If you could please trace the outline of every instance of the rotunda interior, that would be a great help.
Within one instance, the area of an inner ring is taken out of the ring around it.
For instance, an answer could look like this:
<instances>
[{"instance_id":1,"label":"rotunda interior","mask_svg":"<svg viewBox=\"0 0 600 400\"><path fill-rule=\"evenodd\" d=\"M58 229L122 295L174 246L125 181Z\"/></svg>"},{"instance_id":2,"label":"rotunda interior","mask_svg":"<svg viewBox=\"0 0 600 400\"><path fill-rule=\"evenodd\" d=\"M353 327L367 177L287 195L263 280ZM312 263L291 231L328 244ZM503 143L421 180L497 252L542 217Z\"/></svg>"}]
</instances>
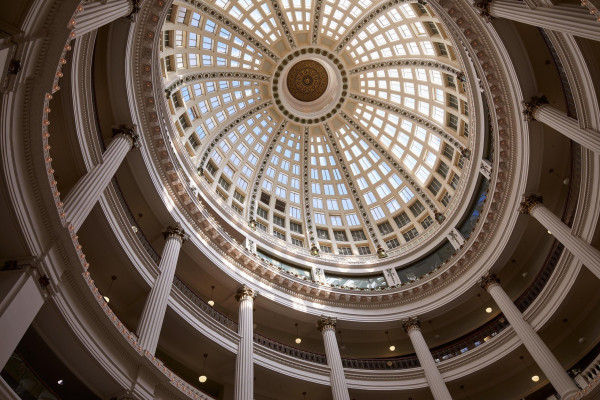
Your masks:
<instances>
[{"instance_id":1,"label":"rotunda interior","mask_svg":"<svg viewBox=\"0 0 600 400\"><path fill-rule=\"evenodd\" d=\"M26 0L8 5L0 33L2 176L1 216L5 226L0 247L0 329L3 333L1 399L298 399L527 400L600 398L600 228L600 112L599 103L600 5L593 0L378 1L368 0Z\"/></svg>"}]
</instances>

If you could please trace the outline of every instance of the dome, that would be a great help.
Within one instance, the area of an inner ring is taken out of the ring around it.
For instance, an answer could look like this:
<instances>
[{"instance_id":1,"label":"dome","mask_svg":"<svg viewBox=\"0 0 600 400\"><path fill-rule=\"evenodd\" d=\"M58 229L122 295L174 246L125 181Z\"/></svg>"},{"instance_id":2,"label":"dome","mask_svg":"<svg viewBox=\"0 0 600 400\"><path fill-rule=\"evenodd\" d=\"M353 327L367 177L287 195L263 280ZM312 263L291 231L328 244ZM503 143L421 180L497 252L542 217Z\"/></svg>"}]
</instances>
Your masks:
<instances>
[{"instance_id":1,"label":"dome","mask_svg":"<svg viewBox=\"0 0 600 400\"><path fill-rule=\"evenodd\" d=\"M474 400L592 400L600 397L600 291L599 79L600 29L595 1L469 1L275 0L26 0L6 4L0 36L2 76L0 88L0 214L4 229L0 246L0 365L0 399L37 398L136 400L363 400Z\"/></svg>"},{"instance_id":2,"label":"dome","mask_svg":"<svg viewBox=\"0 0 600 400\"><path fill-rule=\"evenodd\" d=\"M176 1L170 8L162 28L160 60L168 108L185 165L193 181L210 201L217 203L236 226L249 225L255 232L248 232L261 246L305 258L319 254L323 260L340 264L390 262L400 258L421 257L448 243L443 232L462 215L458 205L469 201L473 184L472 155L484 142L473 101L482 102L466 78L465 69L472 69L432 9L417 3L395 3L376 6L369 1L324 4L322 10L302 1L274 3L215 1L210 12L198 5ZM311 22L322 12L321 30L311 35ZM373 8L378 16L360 24L364 10ZM241 32L234 24L239 24L249 31Z\"/></svg>"}]
</instances>

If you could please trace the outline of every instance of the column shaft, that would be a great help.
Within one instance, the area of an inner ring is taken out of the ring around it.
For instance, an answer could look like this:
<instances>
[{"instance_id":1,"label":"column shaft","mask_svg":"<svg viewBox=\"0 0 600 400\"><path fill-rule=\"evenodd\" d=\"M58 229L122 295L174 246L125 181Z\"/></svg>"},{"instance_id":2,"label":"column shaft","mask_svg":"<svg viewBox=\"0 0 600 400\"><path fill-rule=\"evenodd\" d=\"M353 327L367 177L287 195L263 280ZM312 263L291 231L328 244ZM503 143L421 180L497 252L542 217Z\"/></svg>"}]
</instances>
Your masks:
<instances>
[{"instance_id":1,"label":"column shaft","mask_svg":"<svg viewBox=\"0 0 600 400\"><path fill-rule=\"evenodd\" d=\"M536 120L545 124L586 148L600 155L600 133L587 129L580 128L578 121L568 116L564 113L549 105L544 104L541 105L534 111L533 116Z\"/></svg>"},{"instance_id":2,"label":"column shaft","mask_svg":"<svg viewBox=\"0 0 600 400\"><path fill-rule=\"evenodd\" d=\"M549 231L580 261L600 279L600 251L584 241L580 238L573 235L570 228L565 224L547 208L542 204L536 204L530 209L529 213L545 227Z\"/></svg>"},{"instance_id":3,"label":"column shaft","mask_svg":"<svg viewBox=\"0 0 600 400\"><path fill-rule=\"evenodd\" d=\"M0 273L0 331L2 334L2 344L0 347L0 369L4 368L7 362L44 303L44 298L33 277L27 271L4 271Z\"/></svg>"},{"instance_id":4,"label":"column shaft","mask_svg":"<svg viewBox=\"0 0 600 400\"><path fill-rule=\"evenodd\" d=\"M525 321L521 313L497 282L488 284L486 288L528 351L539 367L548 378L555 389L563 399L571 395L578 392L578 388L546 345L537 334L528 322Z\"/></svg>"},{"instance_id":5,"label":"column shaft","mask_svg":"<svg viewBox=\"0 0 600 400\"><path fill-rule=\"evenodd\" d=\"M418 359L424 371L425 376L435 400L453 400L437 367L420 329L414 325L407 328L407 332L414 348Z\"/></svg>"},{"instance_id":6,"label":"column shaft","mask_svg":"<svg viewBox=\"0 0 600 400\"><path fill-rule=\"evenodd\" d=\"M167 236L164 249L159 266L160 271L152 287L144 307L137 332L139 339L140 346L149 352L154 355L155 353L166 310L176 268L178 256L183 242L183 238L175 234Z\"/></svg>"},{"instance_id":7,"label":"column shaft","mask_svg":"<svg viewBox=\"0 0 600 400\"><path fill-rule=\"evenodd\" d=\"M75 233L79 229L102 194L132 146L133 140L130 136L119 134L112 141L103 155L103 161L97 165L81 178L69 192L65 198L64 203L64 211L66 215L67 222L73 225Z\"/></svg>"},{"instance_id":8,"label":"column shaft","mask_svg":"<svg viewBox=\"0 0 600 400\"><path fill-rule=\"evenodd\" d=\"M493 0L489 6L489 13L494 17L500 17L535 26L586 38L597 41L600 40L600 25L592 15L586 10L578 6L564 6L538 7L532 10L524 2L517 0Z\"/></svg>"},{"instance_id":9,"label":"column shaft","mask_svg":"<svg viewBox=\"0 0 600 400\"><path fill-rule=\"evenodd\" d=\"M330 376L333 400L349 400L349 394L345 378L341 357L337 343L334 327L327 327L322 330L327 361L330 368Z\"/></svg>"},{"instance_id":10,"label":"column shaft","mask_svg":"<svg viewBox=\"0 0 600 400\"><path fill-rule=\"evenodd\" d=\"M131 0L108 0L106 1L96 1L83 5L83 11L79 12L75 19L76 22L75 29L76 38L110 23L118 18L126 16L132 11L133 5Z\"/></svg>"},{"instance_id":11,"label":"column shaft","mask_svg":"<svg viewBox=\"0 0 600 400\"><path fill-rule=\"evenodd\" d=\"M254 384L253 363L253 299L254 293L250 290L246 288L247 292L242 292L242 295L238 294L239 302L239 319L238 332L240 339L236 361L235 387L234 400L254 400L253 389Z\"/></svg>"}]
</instances>

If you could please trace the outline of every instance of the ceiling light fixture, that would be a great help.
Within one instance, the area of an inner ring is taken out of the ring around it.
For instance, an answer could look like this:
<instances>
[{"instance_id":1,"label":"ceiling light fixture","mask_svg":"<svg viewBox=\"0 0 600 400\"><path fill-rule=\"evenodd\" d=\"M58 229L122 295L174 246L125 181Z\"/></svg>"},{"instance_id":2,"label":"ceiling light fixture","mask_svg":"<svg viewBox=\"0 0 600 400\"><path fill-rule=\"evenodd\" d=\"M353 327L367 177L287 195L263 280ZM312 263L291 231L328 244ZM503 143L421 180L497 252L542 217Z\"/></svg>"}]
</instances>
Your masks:
<instances>
[{"instance_id":1,"label":"ceiling light fixture","mask_svg":"<svg viewBox=\"0 0 600 400\"><path fill-rule=\"evenodd\" d=\"M387 337L389 345L389 350L391 351L395 351L396 348L395 347L391 342L389 335L389 331L385 331L385 333Z\"/></svg>"},{"instance_id":2,"label":"ceiling light fixture","mask_svg":"<svg viewBox=\"0 0 600 400\"><path fill-rule=\"evenodd\" d=\"M540 379L538 375L533 375L531 378L533 382L538 382L539 380Z\"/></svg>"},{"instance_id":3,"label":"ceiling light fixture","mask_svg":"<svg viewBox=\"0 0 600 400\"><path fill-rule=\"evenodd\" d=\"M540 379L541 378L537 375L532 373L532 371L529 365L525 362L524 357L525 356L522 356L518 357L522 360L526 367L529 373L533 375L531 375L531 380L534 382L538 382Z\"/></svg>"},{"instance_id":4,"label":"ceiling light fixture","mask_svg":"<svg viewBox=\"0 0 600 400\"><path fill-rule=\"evenodd\" d=\"M207 303L208 303L208 305L212 307L215 303L213 299L214 290L215 286L213 284L211 287L211 295Z\"/></svg>"},{"instance_id":5,"label":"ceiling light fixture","mask_svg":"<svg viewBox=\"0 0 600 400\"><path fill-rule=\"evenodd\" d=\"M64 384L64 380L63 379L59 379L57 382L58 385L62 385Z\"/></svg>"},{"instance_id":6,"label":"ceiling light fixture","mask_svg":"<svg viewBox=\"0 0 600 400\"><path fill-rule=\"evenodd\" d=\"M103 297L106 303L109 303L110 299L108 296L112 287L113 283L117 278L116 274L111 276L111 281L109 285L108 289L106 293Z\"/></svg>"},{"instance_id":7,"label":"ceiling light fixture","mask_svg":"<svg viewBox=\"0 0 600 400\"><path fill-rule=\"evenodd\" d=\"M199 382L201 383L205 383L207 381L207 377L205 374L206 361L208 356L207 352L206 354L205 352L203 356L204 357L203 368L202 373L199 378Z\"/></svg>"},{"instance_id":8,"label":"ceiling light fixture","mask_svg":"<svg viewBox=\"0 0 600 400\"><path fill-rule=\"evenodd\" d=\"M296 344L300 344L302 341L303 340L299 337L298 328L298 323L295 323L296 333L296 337L295 342Z\"/></svg>"},{"instance_id":9,"label":"ceiling light fixture","mask_svg":"<svg viewBox=\"0 0 600 400\"><path fill-rule=\"evenodd\" d=\"M481 299L481 294L478 293L477 296L485 308L485 312L489 314L492 313L493 309L494 308L487 306L486 308L486 305L482 298Z\"/></svg>"}]
</instances>

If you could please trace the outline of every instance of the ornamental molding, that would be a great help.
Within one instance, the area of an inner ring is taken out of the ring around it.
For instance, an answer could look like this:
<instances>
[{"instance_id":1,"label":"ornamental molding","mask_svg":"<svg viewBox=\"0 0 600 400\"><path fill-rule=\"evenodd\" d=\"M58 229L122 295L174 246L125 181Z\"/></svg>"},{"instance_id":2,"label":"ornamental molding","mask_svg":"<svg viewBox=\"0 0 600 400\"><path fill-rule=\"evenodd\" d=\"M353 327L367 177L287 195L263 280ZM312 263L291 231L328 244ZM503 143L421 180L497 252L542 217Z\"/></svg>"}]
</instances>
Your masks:
<instances>
[{"instance_id":1,"label":"ornamental molding","mask_svg":"<svg viewBox=\"0 0 600 400\"><path fill-rule=\"evenodd\" d=\"M292 49L296 48L296 44L292 33L287 22L284 12L281 8L279 4L278 0L270 0L271 5L274 10L277 17L279 21L280 26L289 44Z\"/></svg>"},{"instance_id":2,"label":"ornamental molding","mask_svg":"<svg viewBox=\"0 0 600 400\"><path fill-rule=\"evenodd\" d=\"M393 67L409 66L433 68L440 70L458 77L462 76L462 72L449 64L444 63L436 60L416 59L404 59L376 62L375 62L358 67L350 70L351 75L359 74L359 73L376 69L381 69Z\"/></svg>"},{"instance_id":3,"label":"ornamental molding","mask_svg":"<svg viewBox=\"0 0 600 400\"><path fill-rule=\"evenodd\" d=\"M168 85L165 89L165 93L168 98L176 89L184 85L190 84L195 82L207 80L226 79L242 79L255 80L265 82L269 82L272 78L268 75L253 73L226 71L215 71L211 72L193 73L185 75Z\"/></svg>"},{"instance_id":4,"label":"ornamental molding","mask_svg":"<svg viewBox=\"0 0 600 400\"><path fill-rule=\"evenodd\" d=\"M322 0L315 0L315 3L313 11L313 22L311 40L311 45L317 45L318 43L319 31L321 20Z\"/></svg>"}]
</instances>

